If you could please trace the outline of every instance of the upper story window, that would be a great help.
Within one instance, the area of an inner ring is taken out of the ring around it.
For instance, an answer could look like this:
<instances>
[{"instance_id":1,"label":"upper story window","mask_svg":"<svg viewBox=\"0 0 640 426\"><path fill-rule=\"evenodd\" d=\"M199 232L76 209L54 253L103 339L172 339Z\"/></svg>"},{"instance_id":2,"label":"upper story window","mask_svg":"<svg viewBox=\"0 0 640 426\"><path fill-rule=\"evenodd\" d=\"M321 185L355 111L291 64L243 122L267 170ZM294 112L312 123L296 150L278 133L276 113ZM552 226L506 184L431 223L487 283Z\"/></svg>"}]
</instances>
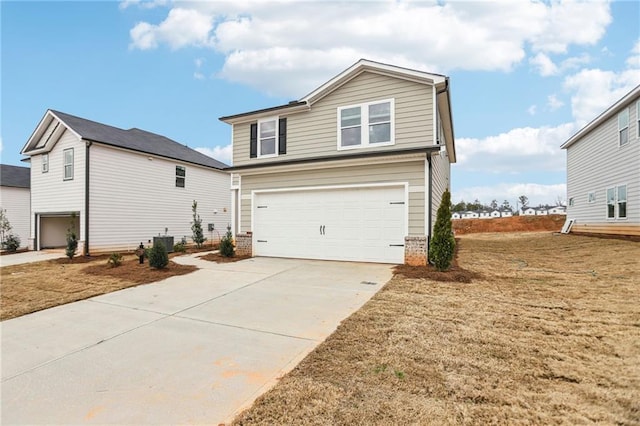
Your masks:
<instances>
[{"instance_id":1,"label":"upper story window","mask_svg":"<svg viewBox=\"0 0 640 426\"><path fill-rule=\"evenodd\" d=\"M73 148L63 150L63 155L64 180L72 180L74 176L74 153Z\"/></svg>"},{"instance_id":2,"label":"upper story window","mask_svg":"<svg viewBox=\"0 0 640 426\"><path fill-rule=\"evenodd\" d=\"M49 170L49 155L50 154L46 153L42 155L42 173L47 173Z\"/></svg>"},{"instance_id":3,"label":"upper story window","mask_svg":"<svg viewBox=\"0 0 640 426\"><path fill-rule=\"evenodd\" d=\"M176 166L176 171L175 186L178 187L183 188L185 187L186 173L186 168L183 166Z\"/></svg>"},{"instance_id":4,"label":"upper story window","mask_svg":"<svg viewBox=\"0 0 640 426\"><path fill-rule=\"evenodd\" d=\"M258 157L273 156L277 155L276 150L278 139L277 125L278 121L277 118L271 118L266 120L262 120L258 122Z\"/></svg>"},{"instance_id":5,"label":"upper story window","mask_svg":"<svg viewBox=\"0 0 640 426\"><path fill-rule=\"evenodd\" d=\"M619 145L622 146L628 144L629 117L629 110L627 107L618 114L618 123Z\"/></svg>"},{"instance_id":6,"label":"upper story window","mask_svg":"<svg viewBox=\"0 0 640 426\"><path fill-rule=\"evenodd\" d=\"M387 100L371 102L358 105L347 106L338 108L338 149L347 149L365 147L390 145L394 144L394 100Z\"/></svg>"}]
</instances>

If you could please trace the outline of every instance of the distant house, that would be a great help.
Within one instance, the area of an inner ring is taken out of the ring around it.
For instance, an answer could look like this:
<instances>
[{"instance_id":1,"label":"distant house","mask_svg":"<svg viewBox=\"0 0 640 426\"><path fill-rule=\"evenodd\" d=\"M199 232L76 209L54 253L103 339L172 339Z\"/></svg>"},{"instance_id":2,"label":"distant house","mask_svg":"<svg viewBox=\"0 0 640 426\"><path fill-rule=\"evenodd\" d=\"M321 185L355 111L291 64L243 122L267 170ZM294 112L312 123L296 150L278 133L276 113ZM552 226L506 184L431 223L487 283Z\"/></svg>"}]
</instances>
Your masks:
<instances>
[{"instance_id":1,"label":"distant house","mask_svg":"<svg viewBox=\"0 0 640 426\"><path fill-rule=\"evenodd\" d=\"M30 231L30 223L29 219L30 211L30 168L10 165L0 165L0 208L6 211L6 215L12 227L11 233L19 237L22 247L28 247Z\"/></svg>"},{"instance_id":2,"label":"distant house","mask_svg":"<svg viewBox=\"0 0 640 426\"><path fill-rule=\"evenodd\" d=\"M503 215L501 215L501 211L498 209L494 210L493 209L490 213L490 217L495 218L499 218Z\"/></svg>"},{"instance_id":3,"label":"distant house","mask_svg":"<svg viewBox=\"0 0 640 426\"><path fill-rule=\"evenodd\" d=\"M478 217L482 219L486 219L491 218L491 212L488 210L480 210L478 213Z\"/></svg>"},{"instance_id":4,"label":"distant house","mask_svg":"<svg viewBox=\"0 0 640 426\"><path fill-rule=\"evenodd\" d=\"M457 212L453 212L451 216L452 221L453 220L456 220L461 218L461 213Z\"/></svg>"},{"instance_id":5,"label":"distant house","mask_svg":"<svg viewBox=\"0 0 640 426\"><path fill-rule=\"evenodd\" d=\"M535 211L535 215L539 216L542 215L548 215L548 209L545 207L539 207L534 209Z\"/></svg>"},{"instance_id":6,"label":"distant house","mask_svg":"<svg viewBox=\"0 0 640 426\"><path fill-rule=\"evenodd\" d=\"M191 237L192 203L196 199L206 236L215 239L230 224L230 175L225 171L226 165L166 137L135 128L125 130L53 110L48 110L21 151L31 162L30 246L35 249L65 246L67 229L74 228L79 238L79 252L85 254L95 251L133 250L140 242L148 243L153 237L166 232L178 241L183 237ZM211 223L214 231L207 231Z\"/></svg>"},{"instance_id":7,"label":"distant house","mask_svg":"<svg viewBox=\"0 0 640 426\"><path fill-rule=\"evenodd\" d=\"M640 85L638 85L565 142L561 147L567 151L567 220L575 220L572 230L581 232L632 235L640 235Z\"/></svg>"},{"instance_id":8,"label":"distant house","mask_svg":"<svg viewBox=\"0 0 640 426\"><path fill-rule=\"evenodd\" d=\"M470 219L479 218L479 213L474 211L464 211L466 212L462 212L462 218L465 219Z\"/></svg>"},{"instance_id":9,"label":"distant house","mask_svg":"<svg viewBox=\"0 0 640 426\"><path fill-rule=\"evenodd\" d=\"M557 205L559 206L554 206L548 209L548 214L551 215L566 215L566 208L565 206Z\"/></svg>"},{"instance_id":10,"label":"distant house","mask_svg":"<svg viewBox=\"0 0 640 426\"><path fill-rule=\"evenodd\" d=\"M530 216L535 216L536 214L536 209L532 207L525 207L521 209L521 215Z\"/></svg>"},{"instance_id":11,"label":"distant house","mask_svg":"<svg viewBox=\"0 0 640 426\"><path fill-rule=\"evenodd\" d=\"M502 217L512 217L513 215L513 213L511 209L503 208L504 209L500 209L501 218Z\"/></svg>"}]
</instances>

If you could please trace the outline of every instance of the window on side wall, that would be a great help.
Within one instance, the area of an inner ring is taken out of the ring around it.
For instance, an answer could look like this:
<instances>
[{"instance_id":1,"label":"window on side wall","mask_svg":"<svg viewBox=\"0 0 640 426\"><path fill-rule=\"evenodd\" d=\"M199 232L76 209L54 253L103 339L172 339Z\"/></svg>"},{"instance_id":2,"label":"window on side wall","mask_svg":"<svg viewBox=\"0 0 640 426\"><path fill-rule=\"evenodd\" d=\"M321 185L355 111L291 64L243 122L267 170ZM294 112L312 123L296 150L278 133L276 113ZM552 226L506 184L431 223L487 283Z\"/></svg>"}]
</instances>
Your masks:
<instances>
[{"instance_id":1,"label":"window on side wall","mask_svg":"<svg viewBox=\"0 0 640 426\"><path fill-rule=\"evenodd\" d=\"M49 170L49 154L47 153L42 155L42 173L47 173Z\"/></svg>"},{"instance_id":2,"label":"window on side wall","mask_svg":"<svg viewBox=\"0 0 640 426\"><path fill-rule=\"evenodd\" d=\"M629 128L629 110L630 109L626 108L618 114L618 125L619 143L619 147L627 144L629 140L629 136L628 132Z\"/></svg>"},{"instance_id":3,"label":"window on side wall","mask_svg":"<svg viewBox=\"0 0 640 426\"><path fill-rule=\"evenodd\" d=\"M74 176L74 153L73 148L63 150L63 156L64 180L72 180Z\"/></svg>"},{"instance_id":4,"label":"window on side wall","mask_svg":"<svg viewBox=\"0 0 640 426\"><path fill-rule=\"evenodd\" d=\"M175 186L178 187L183 188L185 187L186 173L186 168L183 166L176 166L176 173Z\"/></svg>"},{"instance_id":5,"label":"window on side wall","mask_svg":"<svg viewBox=\"0 0 640 426\"><path fill-rule=\"evenodd\" d=\"M614 187L612 188L608 188L607 191L607 219L611 219L615 218L615 196L616 188Z\"/></svg>"},{"instance_id":6,"label":"window on side wall","mask_svg":"<svg viewBox=\"0 0 640 426\"><path fill-rule=\"evenodd\" d=\"M622 185L617 187L617 197L618 217L623 219L627 217L627 185Z\"/></svg>"},{"instance_id":7,"label":"window on side wall","mask_svg":"<svg viewBox=\"0 0 640 426\"><path fill-rule=\"evenodd\" d=\"M574 198L572 197L570 197L568 201L568 205L570 206L574 206Z\"/></svg>"},{"instance_id":8,"label":"window on side wall","mask_svg":"<svg viewBox=\"0 0 640 426\"><path fill-rule=\"evenodd\" d=\"M383 100L338 108L338 149L347 149L365 147L390 145L394 144L394 100Z\"/></svg>"},{"instance_id":9,"label":"window on side wall","mask_svg":"<svg viewBox=\"0 0 640 426\"><path fill-rule=\"evenodd\" d=\"M594 203L596 200L596 196L595 192L589 192L588 195L588 203Z\"/></svg>"}]
</instances>

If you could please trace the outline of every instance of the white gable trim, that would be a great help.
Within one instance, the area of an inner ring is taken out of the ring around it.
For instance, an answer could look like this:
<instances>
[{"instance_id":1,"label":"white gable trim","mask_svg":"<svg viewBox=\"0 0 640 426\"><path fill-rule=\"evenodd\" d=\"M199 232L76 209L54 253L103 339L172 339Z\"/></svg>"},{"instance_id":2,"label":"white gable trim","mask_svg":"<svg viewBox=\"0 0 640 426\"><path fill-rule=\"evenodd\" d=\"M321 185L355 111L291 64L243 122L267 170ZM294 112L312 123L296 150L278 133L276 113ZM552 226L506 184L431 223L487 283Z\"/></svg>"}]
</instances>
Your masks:
<instances>
[{"instance_id":1,"label":"white gable trim","mask_svg":"<svg viewBox=\"0 0 640 426\"><path fill-rule=\"evenodd\" d=\"M27 142L21 150L21 154L26 155L34 155L49 152L64 132L64 130L69 131L79 140L82 140L81 136L62 120L54 114L51 110L47 110L45 114L32 134ZM42 137L53 120L57 120L63 127L61 131L56 131L57 137L53 138L43 147L36 149L37 144Z\"/></svg>"}]
</instances>

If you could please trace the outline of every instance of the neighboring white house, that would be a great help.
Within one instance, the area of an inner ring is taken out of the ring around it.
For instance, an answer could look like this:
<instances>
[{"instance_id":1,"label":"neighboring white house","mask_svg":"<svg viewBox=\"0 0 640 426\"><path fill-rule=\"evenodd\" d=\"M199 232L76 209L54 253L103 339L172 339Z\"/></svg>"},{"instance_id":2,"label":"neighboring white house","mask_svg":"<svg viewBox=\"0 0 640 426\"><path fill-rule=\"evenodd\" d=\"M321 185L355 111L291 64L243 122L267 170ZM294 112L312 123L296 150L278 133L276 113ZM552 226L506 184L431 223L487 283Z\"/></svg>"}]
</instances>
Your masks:
<instances>
[{"instance_id":1,"label":"neighboring white house","mask_svg":"<svg viewBox=\"0 0 640 426\"><path fill-rule=\"evenodd\" d=\"M21 152L28 156L31 163L31 219L30 246L35 249L65 246L67 229L74 226L80 241L79 253L85 253L134 249L140 242L147 243L160 234L173 236L176 243L183 237L191 240L192 202L196 199L206 237L216 239L224 233L231 220L230 211L229 174L225 171L226 165L165 137L134 128L125 130L48 109ZM213 224L214 230L208 232L208 224Z\"/></svg>"},{"instance_id":2,"label":"neighboring white house","mask_svg":"<svg viewBox=\"0 0 640 426\"><path fill-rule=\"evenodd\" d=\"M539 207L534 209L535 211L535 215L548 215L548 209L545 207Z\"/></svg>"},{"instance_id":3,"label":"neighboring white house","mask_svg":"<svg viewBox=\"0 0 640 426\"><path fill-rule=\"evenodd\" d=\"M500 218L501 216L501 211L499 210L492 210L490 213L490 217L493 218Z\"/></svg>"},{"instance_id":4,"label":"neighboring white house","mask_svg":"<svg viewBox=\"0 0 640 426\"><path fill-rule=\"evenodd\" d=\"M478 214L480 219L487 219L491 218L491 212L488 210L480 210Z\"/></svg>"},{"instance_id":5,"label":"neighboring white house","mask_svg":"<svg viewBox=\"0 0 640 426\"><path fill-rule=\"evenodd\" d=\"M507 208L502 208L504 209L500 209L500 213L501 217L512 217L513 215L513 211Z\"/></svg>"},{"instance_id":6,"label":"neighboring white house","mask_svg":"<svg viewBox=\"0 0 640 426\"><path fill-rule=\"evenodd\" d=\"M521 210L521 215L530 216L535 216L536 214L536 208L530 207L526 207L522 209Z\"/></svg>"},{"instance_id":7,"label":"neighboring white house","mask_svg":"<svg viewBox=\"0 0 640 426\"><path fill-rule=\"evenodd\" d=\"M12 228L11 233L19 237L21 247L28 247L30 231L30 223L29 219L30 211L30 171L28 167L24 167L8 165L0 165L0 209L4 210Z\"/></svg>"},{"instance_id":8,"label":"neighboring white house","mask_svg":"<svg viewBox=\"0 0 640 426\"><path fill-rule=\"evenodd\" d=\"M461 213L457 212L453 212L451 216L452 221L453 220L456 220L461 218Z\"/></svg>"},{"instance_id":9,"label":"neighboring white house","mask_svg":"<svg viewBox=\"0 0 640 426\"><path fill-rule=\"evenodd\" d=\"M232 126L233 166L232 188L239 207L234 216L234 225L240 240L248 241L249 253L265 256L419 264L426 264L429 241L443 192L450 187L450 166L456 159L448 77L366 60L361 60L301 99L279 106L220 118Z\"/></svg>"},{"instance_id":10,"label":"neighboring white house","mask_svg":"<svg viewBox=\"0 0 640 426\"><path fill-rule=\"evenodd\" d=\"M548 209L548 214L551 215L566 215L566 208L565 206L557 205L559 206L554 206Z\"/></svg>"},{"instance_id":11,"label":"neighboring white house","mask_svg":"<svg viewBox=\"0 0 640 426\"><path fill-rule=\"evenodd\" d=\"M470 219L479 218L479 216L478 212L472 211L465 211L461 213L461 218L466 219Z\"/></svg>"},{"instance_id":12,"label":"neighboring white house","mask_svg":"<svg viewBox=\"0 0 640 426\"><path fill-rule=\"evenodd\" d=\"M580 232L631 235L640 235L640 85L638 85L565 142L561 147L567 151L567 220L575 220L572 230Z\"/></svg>"}]
</instances>

